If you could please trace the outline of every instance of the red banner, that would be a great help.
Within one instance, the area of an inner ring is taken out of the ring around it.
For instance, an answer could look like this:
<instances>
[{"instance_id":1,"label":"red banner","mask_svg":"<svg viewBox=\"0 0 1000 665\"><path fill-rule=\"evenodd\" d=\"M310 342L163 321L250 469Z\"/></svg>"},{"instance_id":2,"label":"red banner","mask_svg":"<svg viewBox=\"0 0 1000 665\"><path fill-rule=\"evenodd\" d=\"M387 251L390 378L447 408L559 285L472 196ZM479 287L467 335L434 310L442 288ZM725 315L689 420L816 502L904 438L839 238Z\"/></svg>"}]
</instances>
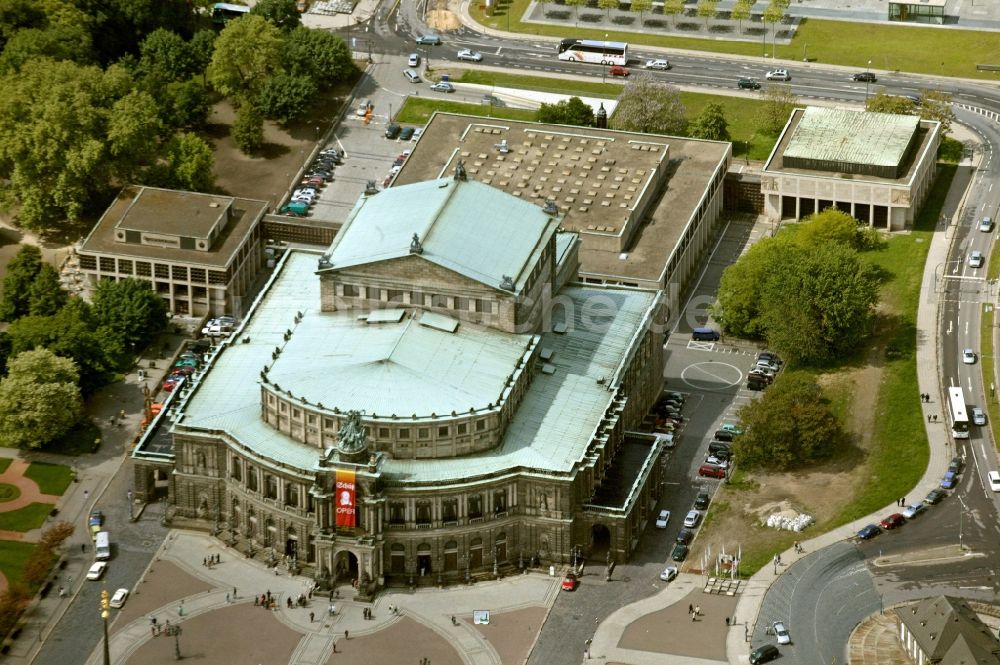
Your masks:
<instances>
[{"instance_id":1,"label":"red banner","mask_svg":"<svg viewBox=\"0 0 1000 665\"><path fill-rule=\"evenodd\" d=\"M355 474L354 470L337 469L336 474L336 491L335 495L336 513L336 526L352 527L356 526L355 493Z\"/></svg>"}]
</instances>

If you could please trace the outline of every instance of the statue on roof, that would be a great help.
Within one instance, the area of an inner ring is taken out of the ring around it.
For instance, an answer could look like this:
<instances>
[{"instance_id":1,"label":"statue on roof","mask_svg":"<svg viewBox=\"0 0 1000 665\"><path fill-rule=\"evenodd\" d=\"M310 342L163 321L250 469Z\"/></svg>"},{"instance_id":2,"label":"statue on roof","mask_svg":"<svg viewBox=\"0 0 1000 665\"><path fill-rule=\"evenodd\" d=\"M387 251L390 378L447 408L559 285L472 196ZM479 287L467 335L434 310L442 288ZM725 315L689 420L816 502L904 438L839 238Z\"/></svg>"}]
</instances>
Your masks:
<instances>
[{"instance_id":1,"label":"statue on roof","mask_svg":"<svg viewBox=\"0 0 1000 665\"><path fill-rule=\"evenodd\" d=\"M466 181L467 177L466 170L464 164L464 160L459 159L456 165L454 176L454 180L459 181Z\"/></svg>"},{"instance_id":2,"label":"statue on roof","mask_svg":"<svg viewBox=\"0 0 1000 665\"><path fill-rule=\"evenodd\" d=\"M414 233L412 237L409 253L414 254L422 254L423 250L418 234Z\"/></svg>"},{"instance_id":3,"label":"statue on roof","mask_svg":"<svg viewBox=\"0 0 1000 665\"><path fill-rule=\"evenodd\" d=\"M512 277L507 275L503 275L501 283L499 288L509 291L515 291L515 285Z\"/></svg>"},{"instance_id":4,"label":"statue on roof","mask_svg":"<svg viewBox=\"0 0 1000 665\"><path fill-rule=\"evenodd\" d=\"M337 448L344 453L356 453L367 449L367 435L363 425L361 423L360 412L356 410L352 410L347 413L347 418L343 421L337 436L338 440Z\"/></svg>"}]
</instances>

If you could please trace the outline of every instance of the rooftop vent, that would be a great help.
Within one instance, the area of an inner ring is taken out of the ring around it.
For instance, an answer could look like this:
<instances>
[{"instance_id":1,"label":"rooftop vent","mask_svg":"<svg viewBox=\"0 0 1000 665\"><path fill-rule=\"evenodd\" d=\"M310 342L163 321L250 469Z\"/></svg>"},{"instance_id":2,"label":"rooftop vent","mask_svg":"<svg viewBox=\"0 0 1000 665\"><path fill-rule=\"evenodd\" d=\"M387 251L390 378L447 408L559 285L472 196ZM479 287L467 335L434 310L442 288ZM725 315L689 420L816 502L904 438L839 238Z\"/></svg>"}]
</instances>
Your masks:
<instances>
[{"instance_id":1,"label":"rooftop vent","mask_svg":"<svg viewBox=\"0 0 1000 665\"><path fill-rule=\"evenodd\" d=\"M543 208L543 212L549 215L558 215L558 208L555 202L551 199L546 199Z\"/></svg>"},{"instance_id":2,"label":"rooftop vent","mask_svg":"<svg viewBox=\"0 0 1000 665\"><path fill-rule=\"evenodd\" d=\"M364 192L364 196L373 196L379 192L375 180L368 180Z\"/></svg>"},{"instance_id":3,"label":"rooftop vent","mask_svg":"<svg viewBox=\"0 0 1000 665\"><path fill-rule=\"evenodd\" d=\"M506 139L502 139L501 141L494 146L500 153L505 154L509 153L510 151L508 144Z\"/></svg>"}]
</instances>

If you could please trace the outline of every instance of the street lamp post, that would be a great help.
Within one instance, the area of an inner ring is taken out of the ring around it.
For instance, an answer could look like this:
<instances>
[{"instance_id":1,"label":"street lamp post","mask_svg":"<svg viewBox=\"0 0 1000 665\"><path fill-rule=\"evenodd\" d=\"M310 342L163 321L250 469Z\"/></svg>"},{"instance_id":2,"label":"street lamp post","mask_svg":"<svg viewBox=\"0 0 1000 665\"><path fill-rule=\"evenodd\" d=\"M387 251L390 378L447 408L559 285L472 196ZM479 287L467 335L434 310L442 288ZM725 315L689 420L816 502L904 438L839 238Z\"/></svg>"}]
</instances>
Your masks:
<instances>
[{"instance_id":1,"label":"street lamp post","mask_svg":"<svg viewBox=\"0 0 1000 665\"><path fill-rule=\"evenodd\" d=\"M103 661L104 665L110 665L109 638L108 634L109 602L109 594L107 590L102 590L100 603L101 611L101 616L103 623L104 640L103 647Z\"/></svg>"},{"instance_id":2,"label":"street lamp post","mask_svg":"<svg viewBox=\"0 0 1000 665\"><path fill-rule=\"evenodd\" d=\"M866 107L869 98L870 80L870 76L871 60L869 59L867 64L866 75Z\"/></svg>"},{"instance_id":3,"label":"street lamp post","mask_svg":"<svg viewBox=\"0 0 1000 665\"><path fill-rule=\"evenodd\" d=\"M609 34L605 33L602 54L602 83L606 83L607 59L607 43L608 35Z\"/></svg>"}]
</instances>

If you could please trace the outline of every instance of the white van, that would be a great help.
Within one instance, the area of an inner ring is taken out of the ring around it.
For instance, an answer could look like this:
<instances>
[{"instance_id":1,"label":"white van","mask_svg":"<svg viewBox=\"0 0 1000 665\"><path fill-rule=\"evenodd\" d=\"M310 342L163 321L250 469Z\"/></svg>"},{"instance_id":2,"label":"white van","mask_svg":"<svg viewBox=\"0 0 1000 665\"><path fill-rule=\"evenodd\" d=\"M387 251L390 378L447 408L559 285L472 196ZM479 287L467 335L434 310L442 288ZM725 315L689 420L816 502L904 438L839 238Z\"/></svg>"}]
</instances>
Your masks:
<instances>
[{"instance_id":1,"label":"white van","mask_svg":"<svg viewBox=\"0 0 1000 665\"><path fill-rule=\"evenodd\" d=\"M422 81L416 71L412 69L404 69L403 73L406 79L411 83L418 83Z\"/></svg>"},{"instance_id":2,"label":"white van","mask_svg":"<svg viewBox=\"0 0 1000 665\"><path fill-rule=\"evenodd\" d=\"M110 534L106 531L102 531L97 534L95 541L95 560L102 561L110 559L111 555L110 540Z\"/></svg>"}]
</instances>

